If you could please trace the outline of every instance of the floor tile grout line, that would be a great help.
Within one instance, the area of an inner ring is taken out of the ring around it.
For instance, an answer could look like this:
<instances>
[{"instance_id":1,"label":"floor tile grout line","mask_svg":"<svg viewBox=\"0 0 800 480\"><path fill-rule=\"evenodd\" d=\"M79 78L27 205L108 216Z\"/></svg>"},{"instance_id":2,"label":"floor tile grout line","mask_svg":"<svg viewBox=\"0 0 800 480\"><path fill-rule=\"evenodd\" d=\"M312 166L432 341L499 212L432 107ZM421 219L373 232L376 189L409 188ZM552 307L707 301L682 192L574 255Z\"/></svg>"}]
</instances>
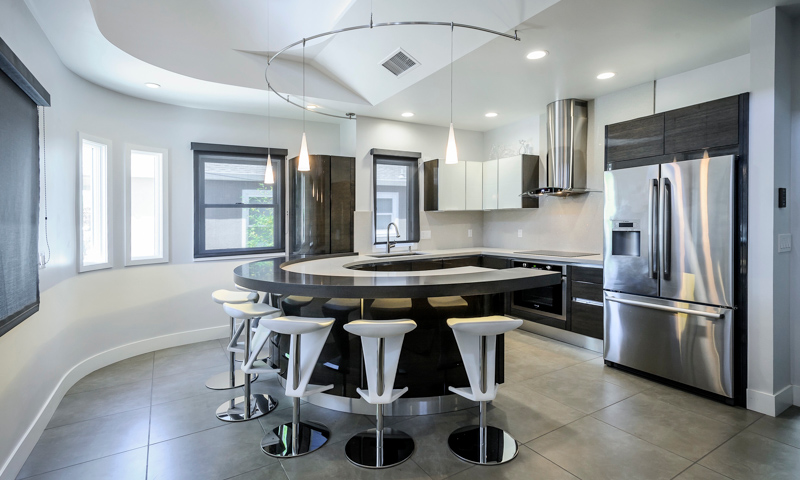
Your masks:
<instances>
[{"instance_id":1,"label":"floor tile grout line","mask_svg":"<svg viewBox=\"0 0 800 480\"><path fill-rule=\"evenodd\" d=\"M736 437L745 431L741 431L736 434L724 442L707 453L695 462L695 464L699 465L712 471L726 478L731 478L717 471L712 468L705 465L700 464L700 462L721 448L732 440Z\"/></svg>"},{"instance_id":2,"label":"floor tile grout line","mask_svg":"<svg viewBox=\"0 0 800 480\"><path fill-rule=\"evenodd\" d=\"M114 456L119 455L148 447L145 445L141 446L106 455L88 460L46 471L37 473L33 475L29 475L24 477L16 477L15 480L22 480L37 476L43 475L62 470L74 467L80 465L100 460Z\"/></svg>"},{"instance_id":3,"label":"floor tile grout line","mask_svg":"<svg viewBox=\"0 0 800 480\"><path fill-rule=\"evenodd\" d=\"M660 398L656 398L654 399L670 405L681 410L699 415L734 428L740 428L739 433L748 428L763 417L763 415L748 423L742 427L711 416L676 404ZM667 387L686 394L695 396L700 399L707 400L714 402L714 401L685 391L673 388L668 385L660 384L656 384L646 391L651 392L659 387ZM757 412L751 410L743 409L745 411ZM740 408L738 407L729 406L732 408ZM721 405L727 405L723 403L718 403ZM644 391L639 393L646 393Z\"/></svg>"},{"instance_id":4,"label":"floor tile grout line","mask_svg":"<svg viewBox=\"0 0 800 480\"><path fill-rule=\"evenodd\" d=\"M145 405L125 410L107 414L101 415L97 415L92 417L77 421L60 425L46 427L44 431L57 429L63 427L71 426L90 421L103 418L125 413L129 413L137 410L141 410L150 407L150 405Z\"/></svg>"},{"instance_id":5,"label":"floor tile grout line","mask_svg":"<svg viewBox=\"0 0 800 480\"><path fill-rule=\"evenodd\" d=\"M770 440L795 449L800 451L800 447L790 444L785 442L762 434L754 431L748 431L749 426L737 433L737 435L740 433L747 433L759 436L766 439Z\"/></svg>"},{"instance_id":6,"label":"floor tile grout line","mask_svg":"<svg viewBox=\"0 0 800 480\"><path fill-rule=\"evenodd\" d=\"M542 454L536 451L532 448L526 444L522 444L522 446L528 449L534 454L539 456L556 467L570 475L581 480L584 480L579 476L577 474L572 472L568 470L562 466L556 463L552 460L546 457Z\"/></svg>"},{"instance_id":7,"label":"floor tile grout line","mask_svg":"<svg viewBox=\"0 0 800 480\"><path fill-rule=\"evenodd\" d=\"M152 367L150 400L148 422L148 427L147 448L145 464L145 480L147 480L149 476L149 461L150 441L152 429L153 401L153 397L155 378L154 379L155 363L155 352L153 358L153 363Z\"/></svg>"},{"instance_id":8,"label":"floor tile grout line","mask_svg":"<svg viewBox=\"0 0 800 480\"><path fill-rule=\"evenodd\" d=\"M149 378L145 378L137 380L131 382L127 382L115 385L104 386L97 388L70 393L69 391L65 394L63 398L82 394L87 393L96 392L99 390L123 387L137 383L146 382L144 381L149 380ZM85 376L78 380L78 382L84 378L88 377L90 375L95 372L91 372ZM99 369L94 371L98 371Z\"/></svg>"}]
</instances>

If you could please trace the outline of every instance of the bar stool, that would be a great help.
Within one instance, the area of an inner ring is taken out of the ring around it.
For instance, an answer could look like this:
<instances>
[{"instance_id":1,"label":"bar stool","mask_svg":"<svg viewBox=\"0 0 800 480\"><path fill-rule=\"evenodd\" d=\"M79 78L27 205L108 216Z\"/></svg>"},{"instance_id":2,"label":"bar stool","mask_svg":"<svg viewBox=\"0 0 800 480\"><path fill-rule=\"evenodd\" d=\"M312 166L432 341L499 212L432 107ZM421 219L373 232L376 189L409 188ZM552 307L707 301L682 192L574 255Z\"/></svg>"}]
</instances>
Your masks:
<instances>
[{"instance_id":1,"label":"bar stool","mask_svg":"<svg viewBox=\"0 0 800 480\"><path fill-rule=\"evenodd\" d=\"M264 415L277 408L277 401L271 396L258 393L251 394L251 374L244 371L244 396L236 397L224 403L217 408L216 415L218 419L228 422L238 422L247 421ZM246 359L251 358L251 319L256 318L266 319L265 317L278 315L280 310L265 304L258 303L238 304L225 303L222 308L232 317L243 320L239 330L245 332L244 353Z\"/></svg>"},{"instance_id":2,"label":"bar stool","mask_svg":"<svg viewBox=\"0 0 800 480\"><path fill-rule=\"evenodd\" d=\"M281 303L282 309L287 316L301 316L301 309L309 304L313 301L313 297L292 295L282 299Z\"/></svg>"},{"instance_id":3,"label":"bar stool","mask_svg":"<svg viewBox=\"0 0 800 480\"><path fill-rule=\"evenodd\" d=\"M358 387L357 392L366 401L377 406L376 427L359 433L350 438L345 447L345 452L349 461L357 466L380 469L395 466L410 458L415 448L414 440L406 433L398 430L384 427L383 410L385 404L390 404L407 392L409 388L393 389L404 336L416 328L416 323L408 318L397 320L356 320L345 325L344 329L353 334L361 337L368 388L366 392Z\"/></svg>"},{"instance_id":4,"label":"bar stool","mask_svg":"<svg viewBox=\"0 0 800 480\"><path fill-rule=\"evenodd\" d=\"M448 437L448 445L452 453L464 461L481 465L495 465L505 463L515 458L518 451L517 442L506 432L498 428L486 425L486 403L496 397L498 386L495 382L496 336L520 327L523 321L502 316L489 316L470 318L452 318L447 320L447 324L453 329L469 380L470 388L457 388L450 386L449 390L470 400L480 402L480 418L478 426L468 426L457 429Z\"/></svg>"},{"instance_id":5,"label":"bar stool","mask_svg":"<svg viewBox=\"0 0 800 480\"><path fill-rule=\"evenodd\" d=\"M345 332L343 327L348 321L352 313L356 311L360 311L362 299L336 298L332 298L320 307L324 316L333 318L337 321L333 325L331 334L333 337L339 354L338 356L324 363L326 367L341 373L348 373L350 369L349 367L350 355L350 340L349 335Z\"/></svg>"},{"instance_id":6,"label":"bar stool","mask_svg":"<svg viewBox=\"0 0 800 480\"><path fill-rule=\"evenodd\" d=\"M295 457L307 454L316 450L325 444L330 437L330 430L323 425L310 422L301 422L299 418L301 397L323 392L333 388L332 384L323 386L309 385L309 381L328 336L335 319L331 318L290 317L262 318L260 325L274 332L285 335L290 335L290 361L287 369L286 386L286 396L292 397L293 403L292 421L275 427L264 436L261 442L261 448L264 453L273 457Z\"/></svg>"},{"instance_id":7,"label":"bar stool","mask_svg":"<svg viewBox=\"0 0 800 480\"><path fill-rule=\"evenodd\" d=\"M236 369L234 363L236 359L236 353L229 350L229 371L217 374L209 378L205 383L207 388L217 390L231 389L241 387L244 383L244 373ZM212 292L212 298L214 302L221 305L227 303L231 304L254 303L258 298L258 294L254 292L234 291L222 289ZM236 328L234 317L230 316L230 340L234 342L238 340L241 330ZM251 379L251 381L255 381L257 377Z\"/></svg>"}]
</instances>

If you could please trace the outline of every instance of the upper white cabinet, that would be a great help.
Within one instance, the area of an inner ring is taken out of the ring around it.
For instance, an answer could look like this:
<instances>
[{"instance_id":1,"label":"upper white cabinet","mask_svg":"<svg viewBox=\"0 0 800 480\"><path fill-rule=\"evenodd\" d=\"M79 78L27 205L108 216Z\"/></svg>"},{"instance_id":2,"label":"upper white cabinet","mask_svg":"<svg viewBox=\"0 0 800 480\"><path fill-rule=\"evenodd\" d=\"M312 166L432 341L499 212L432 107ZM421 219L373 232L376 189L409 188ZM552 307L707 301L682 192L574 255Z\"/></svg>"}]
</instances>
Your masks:
<instances>
[{"instance_id":1,"label":"upper white cabinet","mask_svg":"<svg viewBox=\"0 0 800 480\"><path fill-rule=\"evenodd\" d=\"M538 188L538 157L531 155L519 155L519 156L483 162L460 162L456 164L448 165L439 160L431 160L424 163L424 211L468 211L525 208L538 208L538 198L521 197L521 193Z\"/></svg>"}]
</instances>

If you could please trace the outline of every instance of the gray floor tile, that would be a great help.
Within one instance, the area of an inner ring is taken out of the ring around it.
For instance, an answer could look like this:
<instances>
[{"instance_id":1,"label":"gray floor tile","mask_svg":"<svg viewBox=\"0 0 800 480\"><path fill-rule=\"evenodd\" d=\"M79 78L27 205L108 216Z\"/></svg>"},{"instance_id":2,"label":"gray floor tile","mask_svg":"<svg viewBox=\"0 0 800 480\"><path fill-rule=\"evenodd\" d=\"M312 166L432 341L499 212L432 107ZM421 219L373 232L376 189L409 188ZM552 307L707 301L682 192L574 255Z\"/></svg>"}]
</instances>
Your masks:
<instances>
[{"instance_id":1,"label":"gray floor tile","mask_svg":"<svg viewBox=\"0 0 800 480\"><path fill-rule=\"evenodd\" d=\"M541 395L522 385L504 386L500 387L498 395L488 409L488 424L505 430L513 436L518 442L525 443L582 417L585 413L562 404L548 397Z\"/></svg>"},{"instance_id":2,"label":"gray floor tile","mask_svg":"<svg viewBox=\"0 0 800 480\"><path fill-rule=\"evenodd\" d=\"M306 403L301 405L300 414L300 420L324 425L332 432L329 442L334 443L348 439L354 434L374 427L366 416L339 412L327 409ZM259 419L265 431L269 431L282 424L292 421L292 408L282 408L260 418Z\"/></svg>"},{"instance_id":3,"label":"gray floor tile","mask_svg":"<svg viewBox=\"0 0 800 480\"><path fill-rule=\"evenodd\" d=\"M156 443L224 425L222 421L216 418L215 413L219 406L230 399L243 395L243 390L239 389L221 391L209 390L204 394L170 402L152 406L150 434L150 444Z\"/></svg>"},{"instance_id":4,"label":"gray floor tile","mask_svg":"<svg viewBox=\"0 0 800 480\"><path fill-rule=\"evenodd\" d=\"M455 480L463 480L479 478L487 478L505 480L578 480L576 477L523 445L521 445L517 457L512 461L502 465L485 467L472 465L470 469L448 478Z\"/></svg>"},{"instance_id":5,"label":"gray floor tile","mask_svg":"<svg viewBox=\"0 0 800 480\"><path fill-rule=\"evenodd\" d=\"M153 380L152 405L163 403L205 394L213 391L205 386L206 380L216 374L227 371L227 366L214 366L200 370L193 371L155 378Z\"/></svg>"},{"instance_id":6,"label":"gray floor tile","mask_svg":"<svg viewBox=\"0 0 800 480\"><path fill-rule=\"evenodd\" d=\"M219 480L258 469L278 462L260 451L260 442L263 436L263 430L258 422L251 421L235 424L230 424L149 446L148 480L178 480L182 479L199 480Z\"/></svg>"},{"instance_id":7,"label":"gray floor tile","mask_svg":"<svg viewBox=\"0 0 800 480\"><path fill-rule=\"evenodd\" d=\"M226 479L227 480L288 480L281 463L276 463L265 467Z\"/></svg>"},{"instance_id":8,"label":"gray floor tile","mask_svg":"<svg viewBox=\"0 0 800 480\"><path fill-rule=\"evenodd\" d=\"M80 380L68 391L67 395L114 386L132 383L152 378L153 368L153 353L147 353L118 362L97 370L88 375Z\"/></svg>"},{"instance_id":9,"label":"gray floor tile","mask_svg":"<svg viewBox=\"0 0 800 480\"><path fill-rule=\"evenodd\" d=\"M510 338L514 341L521 342L534 347L567 356L581 362L602 356L600 353L581 348L562 342L544 337L528 332L517 330L506 334L506 339Z\"/></svg>"},{"instance_id":10,"label":"gray floor tile","mask_svg":"<svg viewBox=\"0 0 800 480\"><path fill-rule=\"evenodd\" d=\"M566 368L579 363L579 361L550 351L528 347L527 349L512 350L505 353L505 371L508 381L526 380Z\"/></svg>"},{"instance_id":11,"label":"gray floor tile","mask_svg":"<svg viewBox=\"0 0 800 480\"><path fill-rule=\"evenodd\" d=\"M58 469L138 448L147 445L149 417L149 407L93 419L78 423L45 430L20 472L20 478Z\"/></svg>"},{"instance_id":12,"label":"gray floor tile","mask_svg":"<svg viewBox=\"0 0 800 480\"><path fill-rule=\"evenodd\" d=\"M592 413L633 395L637 392L612 383L584 378L575 375L565 369L519 383L535 392L544 395L568 406L586 413Z\"/></svg>"},{"instance_id":13,"label":"gray floor tile","mask_svg":"<svg viewBox=\"0 0 800 480\"><path fill-rule=\"evenodd\" d=\"M691 462L685 459L590 417L584 418L545 435L527 444L530 448L583 480L606 479L611 480L670 479L689 466Z\"/></svg>"},{"instance_id":14,"label":"gray floor tile","mask_svg":"<svg viewBox=\"0 0 800 480\"><path fill-rule=\"evenodd\" d=\"M282 465L289 478L293 480L320 479L318 478L355 480L370 479L380 479L429 480L429 476L412 459L392 468L377 470L358 467L350 463L344 454L344 448L345 442L331 443L330 441L318 450L301 458L280 460Z\"/></svg>"},{"instance_id":15,"label":"gray floor tile","mask_svg":"<svg viewBox=\"0 0 800 480\"><path fill-rule=\"evenodd\" d=\"M694 464L675 478L674 480L729 480L729 478L702 466L698 464Z\"/></svg>"},{"instance_id":16,"label":"gray floor tile","mask_svg":"<svg viewBox=\"0 0 800 480\"><path fill-rule=\"evenodd\" d=\"M227 358L221 349L210 349L184 354L158 358L154 360L153 377L158 378L166 376L202 370L216 366L220 367L220 371L224 371L229 364Z\"/></svg>"},{"instance_id":17,"label":"gray floor tile","mask_svg":"<svg viewBox=\"0 0 800 480\"><path fill-rule=\"evenodd\" d=\"M414 439L415 445L415 451L412 458L430 477L437 480L445 478L469 468L471 465L460 460L451 453L447 445L447 439L453 431L463 426L477 424L478 420L472 413L465 411L436 415L417 416L391 426L406 433Z\"/></svg>"},{"instance_id":18,"label":"gray floor tile","mask_svg":"<svg viewBox=\"0 0 800 480\"><path fill-rule=\"evenodd\" d=\"M743 429L757 420L762 417L762 414L739 407L732 407L719 402L704 398L697 395L686 392L663 385L658 385L648 390L645 394L679 407Z\"/></svg>"},{"instance_id":19,"label":"gray floor tile","mask_svg":"<svg viewBox=\"0 0 800 480\"><path fill-rule=\"evenodd\" d=\"M651 381L609 366L605 365L602 356L573 366L567 371L573 374L596 380L600 380L615 384L630 390L639 392L655 387L657 383Z\"/></svg>"},{"instance_id":20,"label":"gray floor tile","mask_svg":"<svg viewBox=\"0 0 800 480\"><path fill-rule=\"evenodd\" d=\"M788 409L777 417L764 416L746 429L746 431L759 434L792 446L800 448L800 407L793 406Z\"/></svg>"},{"instance_id":21,"label":"gray floor tile","mask_svg":"<svg viewBox=\"0 0 800 480\"><path fill-rule=\"evenodd\" d=\"M200 352L204 350L217 349L221 346L217 339L207 341L187 344L160 350L154 352L154 358L158 359L170 356L189 354Z\"/></svg>"},{"instance_id":22,"label":"gray floor tile","mask_svg":"<svg viewBox=\"0 0 800 480\"><path fill-rule=\"evenodd\" d=\"M278 401L278 405L277 409L281 410L285 408L291 408L292 404L292 398L285 395L285 387L281 386L277 379L277 374L262 374L251 386L252 392L257 393L268 394ZM306 403L303 398L300 403L304 404Z\"/></svg>"},{"instance_id":23,"label":"gray floor tile","mask_svg":"<svg viewBox=\"0 0 800 480\"><path fill-rule=\"evenodd\" d=\"M74 480L78 479L105 480L144 480L146 475L147 455L147 447L141 448L87 462L27 478L31 480Z\"/></svg>"},{"instance_id":24,"label":"gray floor tile","mask_svg":"<svg viewBox=\"0 0 800 480\"><path fill-rule=\"evenodd\" d=\"M593 417L688 459L696 461L738 433L739 428L687 411L645 395L637 395L594 413Z\"/></svg>"},{"instance_id":25,"label":"gray floor tile","mask_svg":"<svg viewBox=\"0 0 800 480\"><path fill-rule=\"evenodd\" d=\"M47 427L51 428L74 423L99 417L146 407L150 405L152 379L147 379L138 382L71 394L64 397L55 412Z\"/></svg>"},{"instance_id":26,"label":"gray floor tile","mask_svg":"<svg viewBox=\"0 0 800 480\"><path fill-rule=\"evenodd\" d=\"M768 438L748 432L742 432L703 459L698 463L717 472L736 480L754 480L758 479L783 480L796 480L800 474L800 449L795 448Z\"/></svg>"}]
</instances>

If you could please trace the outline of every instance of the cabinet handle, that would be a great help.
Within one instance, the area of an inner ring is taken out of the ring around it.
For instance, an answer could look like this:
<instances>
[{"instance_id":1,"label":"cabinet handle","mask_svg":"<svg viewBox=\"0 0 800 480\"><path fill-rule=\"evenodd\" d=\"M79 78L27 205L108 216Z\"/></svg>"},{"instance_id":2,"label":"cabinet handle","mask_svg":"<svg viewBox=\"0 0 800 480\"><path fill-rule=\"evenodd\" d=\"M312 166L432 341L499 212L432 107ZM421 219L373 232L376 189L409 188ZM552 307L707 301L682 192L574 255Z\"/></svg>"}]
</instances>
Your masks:
<instances>
[{"instance_id":1,"label":"cabinet handle","mask_svg":"<svg viewBox=\"0 0 800 480\"><path fill-rule=\"evenodd\" d=\"M583 304L595 306L602 307L604 306L603 302L595 301L581 298L577 298L573 297L573 302Z\"/></svg>"},{"instance_id":2,"label":"cabinet handle","mask_svg":"<svg viewBox=\"0 0 800 480\"><path fill-rule=\"evenodd\" d=\"M665 311L673 313L679 313L699 316L716 319L721 319L725 317L725 313L715 313L689 309L685 308L675 307L623 299L607 296L606 299L611 302L657 310Z\"/></svg>"}]
</instances>

